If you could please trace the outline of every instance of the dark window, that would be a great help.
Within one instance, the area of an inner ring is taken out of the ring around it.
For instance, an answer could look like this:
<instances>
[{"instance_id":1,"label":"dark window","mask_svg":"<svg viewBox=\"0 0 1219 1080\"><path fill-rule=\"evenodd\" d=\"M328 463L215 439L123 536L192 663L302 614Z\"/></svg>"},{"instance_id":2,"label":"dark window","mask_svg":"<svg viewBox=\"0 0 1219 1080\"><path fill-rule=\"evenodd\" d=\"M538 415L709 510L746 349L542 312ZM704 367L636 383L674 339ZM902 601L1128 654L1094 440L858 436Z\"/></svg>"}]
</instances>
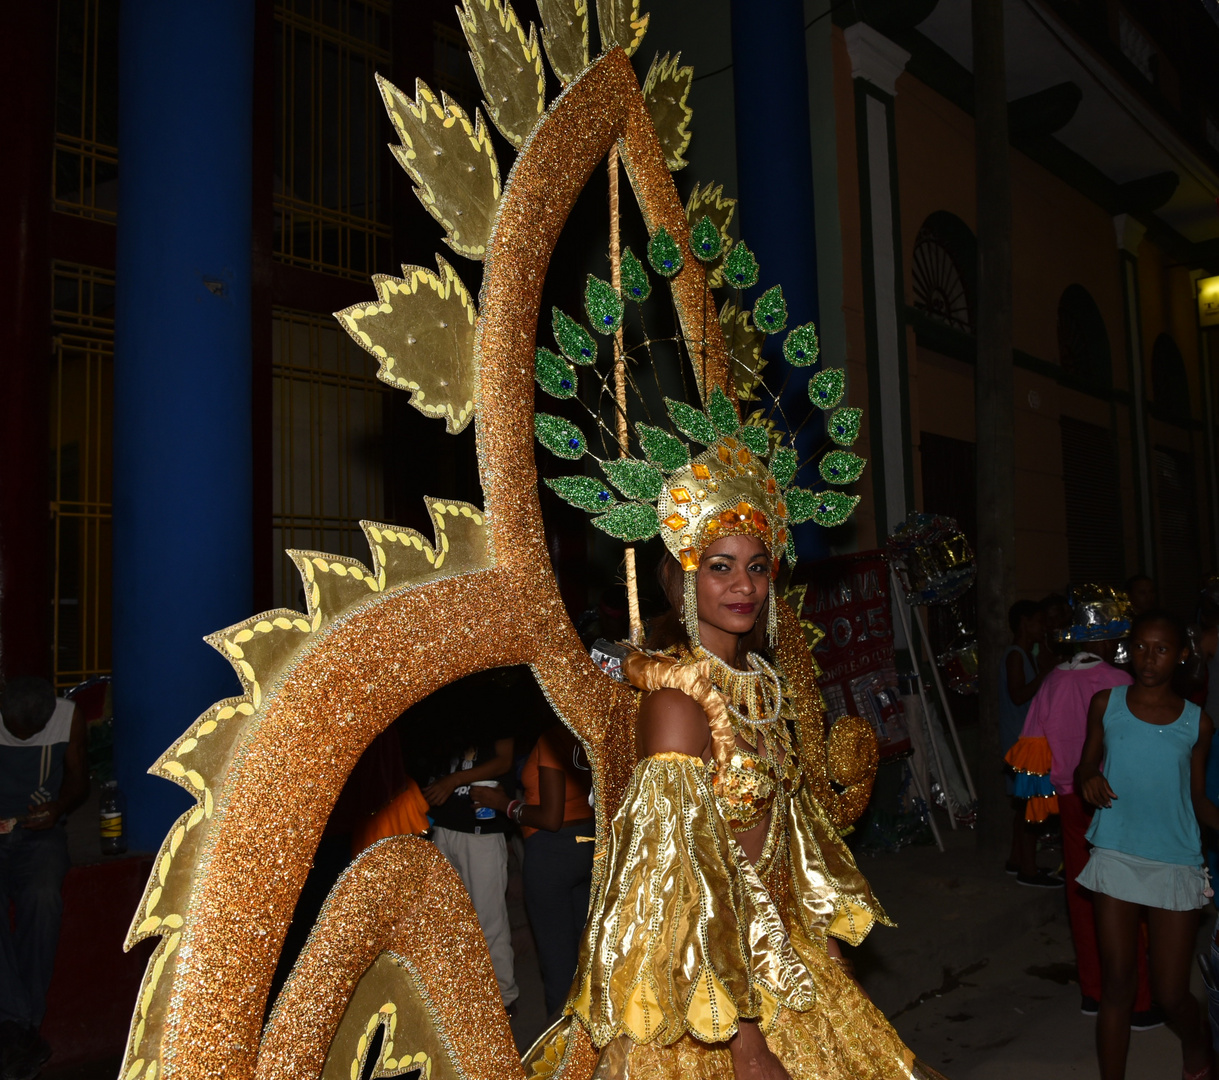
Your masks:
<instances>
[{"instance_id":1,"label":"dark window","mask_svg":"<svg viewBox=\"0 0 1219 1080\"><path fill-rule=\"evenodd\" d=\"M1153 451L1156 479L1159 538L1160 573L1158 583L1161 602L1184 617L1191 617L1201 580L1201 564L1198 547L1199 527L1194 462L1190 455L1158 445Z\"/></svg>"},{"instance_id":2,"label":"dark window","mask_svg":"<svg viewBox=\"0 0 1219 1080\"><path fill-rule=\"evenodd\" d=\"M1080 285L1074 283L1063 292L1058 309L1058 342L1060 363L1064 371L1096 386L1110 388L1112 381L1111 355L1107 331L1100 310L1087 290Z\"/></svg>"},{"instance_id":3,"label":"dark window","mask_svg":"<svg viewBox=\"0 0 1219 1080\"><path fill-rule=\"evenodd\" d=\"M1159 418L1187 426L1191 417L1189 383L1182 354L1171 337L1163 332L1156 339L1153 347L1151 364L1155 410Z\"/></svg>"},{"instance_id":4,"label":"dark window","mask_svg":"<svg viewBox=\"0 0 1219 1080\"><path fill-rule=\"evenodd\" d=\"M976 277L976 243L973 233L965 223L949 212L937 211L928 217L917 234L912 257L912 283L915 307L956 329L968 333L973 333Z\"/></svg>"},{"instance_id":5,"label":"dark window","mask_svg":"<svg viewBox=\"0 0 1219 1080\"><path fill-rule=\"evenodd\" d=\"M1069 571L1071 583L1121 584L1125 577L1121 500L1117 451L1112 433L1105 428L1064 417L1061 421L1064 490L1065 494Z\"/></svg>"}]
</instances>

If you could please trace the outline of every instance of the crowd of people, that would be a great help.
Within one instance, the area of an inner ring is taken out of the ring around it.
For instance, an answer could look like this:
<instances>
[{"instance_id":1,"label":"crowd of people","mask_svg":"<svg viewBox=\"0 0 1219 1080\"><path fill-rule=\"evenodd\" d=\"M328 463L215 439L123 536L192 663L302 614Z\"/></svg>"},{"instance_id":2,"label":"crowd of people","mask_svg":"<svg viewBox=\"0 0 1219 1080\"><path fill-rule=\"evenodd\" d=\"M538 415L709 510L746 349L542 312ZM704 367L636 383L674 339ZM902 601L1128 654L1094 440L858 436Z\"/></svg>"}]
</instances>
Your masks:
<instances>
[{"instance_id":1,"label":"crowd of people","mask_svg":"<svg viewBox=\"0 0 1219 1080\"><path fill-rule=\"evenodd\" d=\"M1188 988L1201 912L1213 898L1206 862L1215 859L1214 837L1219 831L1219 749L1212 745L1211 713L1219 702L1219 591L1212 582L1202 591L1192 625L1159 606L1153 580L1139 574L1124 589L1083 587L1070 596L1014 603L1008 615L1013 641L1003 656L1001 676L1001 735L1013 805L1012 841L1006 868L1022 886L1065 889L1084 1014L1097 1016L1097 1052L1102 1080L1124 1077L1130 1032L1167 1024L1182 1042L1184 1080L1202 1080L1212 1075L1212 1044L1219 1047L1219 1015L1212 1010L1211 1035ZM1037 840L1056 812L1063 857L1061 875L1037 868Z\"/></svg>"}]
</instances>

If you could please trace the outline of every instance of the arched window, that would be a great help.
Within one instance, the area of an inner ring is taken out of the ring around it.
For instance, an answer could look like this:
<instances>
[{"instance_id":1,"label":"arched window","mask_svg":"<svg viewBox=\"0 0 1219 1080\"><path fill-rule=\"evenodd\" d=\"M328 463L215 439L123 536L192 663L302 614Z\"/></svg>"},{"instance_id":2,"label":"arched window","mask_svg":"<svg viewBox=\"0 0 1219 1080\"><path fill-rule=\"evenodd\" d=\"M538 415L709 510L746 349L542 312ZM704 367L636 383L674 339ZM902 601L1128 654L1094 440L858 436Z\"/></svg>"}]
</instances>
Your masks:
<instances>
[{"instance_id":1,"label":"arched window","mask_svg":"<svg viewBox=\"0 0 1219 1080\"><path fill-rule=\"evenodd\" d=\"M937 211L927 218L916 236L912 261L912 281L915 307L956 329L968 333L973 333L974 322L976 271L976 240L971 230L961 219L946 211Z\"/></svg>"},{"instance_id":2,"label":"arched window","mask_svg":"<svg viewBox=\"0 0 1219 1080\"><path fill-rule=\"evenodd\" d=\"M1170 335L1162 332L1156 339L1153 347L1151 362L1154 401L1157 411L1163 418L1179 424L1188 424L1191 416L1189 384L1183 356Z\"/></svg>"},{"instance_id":3,"label":"arched window","mask_svg":"<svg viewBox=\"0 0 1219 1080\"><path fill-rule=\"evenodd\" d=\"M1060 363L1063 371L1084 380L1093 385L1108 388L1112 383L1112 365L1108 335L1100 310L1087 290L1082 285L1072 284L1063 293L1058 306L1057 331Z\"/></svg>"}]
</instances>

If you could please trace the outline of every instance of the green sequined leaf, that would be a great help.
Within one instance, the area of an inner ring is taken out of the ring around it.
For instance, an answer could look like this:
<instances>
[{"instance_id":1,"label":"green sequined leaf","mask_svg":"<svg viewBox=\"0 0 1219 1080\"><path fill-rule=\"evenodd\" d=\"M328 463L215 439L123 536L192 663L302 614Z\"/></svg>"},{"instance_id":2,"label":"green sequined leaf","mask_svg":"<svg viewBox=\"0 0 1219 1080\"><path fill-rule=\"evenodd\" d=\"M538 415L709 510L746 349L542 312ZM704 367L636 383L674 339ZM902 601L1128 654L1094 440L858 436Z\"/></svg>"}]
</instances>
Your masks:
<instances>
[{"instance_id":1,"label":"green sequined leaf","mask_svg":"<svg viewBox=\"0 0 1219 1080\"><path fill-rule=\"evenodd\" d=\"M797 561L796 546L795 548L794 536L789 528L786 543L786 554L790 568L794 567Z\"/></svg>"},{"instance_id":2,"label":"green sequined leaf","mask_svg":"<svg viewBox=\"0 0 1219 1080\"><path fill-rule=\"evenodd\" d=\"M714 426L706 414L683 402L665 399L666 406L676 428L687 438L708 446L714 443L718 437Z\"/></svg>"},{"instance_id":3,"label":"green sequined leaf","mask_svg":"<svg viewBox=\"0 0 1219 1080\"><path fill-rule=\"evenodd\" d=\"M853 452L844 450L834 450L824 456L819 465L820 474L827 482L838 485L843 485L851 483L858 479L866 465L866 460Z\"/></svg>"},{"instance_id":4,"label":"green sequined leaf","mask_svg":"<svg viewBox=\"0 0 1219 1080\"><path fill-rule=\"evenodd\" d=\"M602 469L615 487L627 498L645 500L657 500L664 486L664 477L660 470L646 462L628 458L620 458L602 462Z\"/></svg>"},{"instance_id":5,"label":"green sequined leaf","mask_svg":"<svg viewBox=\"0 0 1219 1080\"><path fill-rule=\"evenodd\" d=\"M546 393L556 398L565 399L573 397L576 392L576 374L574 369L565 359L546 349L539 347L535 354L535 379Z\"/></svg>"},{"instance_id":6,"label":"green sequined leaf","mask_svg":"<svg viewBox=\"0 0 1219 1080\"><path fill-rule=\"evenodd\" d=\"M764 427L753 425L749 425L741 428L740 435L741 440L745 445L755 456L763 457L769 452L769 431Z\"/></svg>"},{"instance_id":7,"label":"green sequined leaf","mask_svg":"<svg viewBox=\"0 0 1219 1080\"><path fill-rule=\"evenodd\" d=\"M538 412L535 416L535 436L540 443L557 456L571 460L579 459L586 451L585 437L576 426L563 418Z\"/></svg>"},{"instance_id":8,"label":"green sequined leaf","mask_svg":"<svg viewBox=\"0 0 1219 1080\"><path fill-rule=\"evenodd\" d=\"M721 255L723 248L723 240L718 228L708 215L703 215L691 231L690 240L690 247L696 258L705 263L713 261Z\"/></svg>"},{"instance_id":9,"label":"green sequined leaf","mask_svg":"<svg viewBox=\"0 0 1219 1080\"><path fill-rule=\"evenodd\" d=\"M618 506L612 510L593 519L593 524L614 537L625 542L633 542L649 539L659 531L659 524L655 508L651 506L638 503L626 503Z\"/></svg>"},{"instance_id":10,"label":"green sequined leaf","mask_svg":"<svg viewBox=\"0 0 1219 1080\"><path fill-rule=\"evenodd\" d=\"M688 449L683 442L659 428L644 424L637 424L636 427L641 445L648 459L668 472L672 472L688 464L690 459Z\"/></svg>"},{"instance_id":11,"label":"green sequined leaf","mask_svg":"<svg viewBox=\"0 0 1219 1080\"><path fill-rule=\"evenodd\" d=\"M560 349L564 355L575 363L583 365L593 364L596 359L596 344L590 333L581 325L555 306L552 310L552 330Z\"/></svg>"},{"instance_id":12,"label":"green sequined leaf","mask_svg":"<svg viewBox=\"0 0 1219 1080\"><path fill-rule=\"evenodd\" d=\"M798 367L810 366L817 361L819 354L819 345L815 325L809 322L791 331L784 342L783 349L784 355L789 364Z\"/></svg>"},{"instance_id":13,"label":"green sequined leaf","mask_svg":"<svg viewBox=\"0 0 1219 1080\"><path fill-rule=\"evenodd\" d=\"M836 410L829 420L827 433L834 442L842 446L851 446L858 438L862 413L862 409L851 407L844 407Z\"/></svg>"},{"instance_id":14,"label":"green sequined leaf","mask_svg":"<svg viewBox=\"0 0 1219 1080\"><path fill-rule=\"evenodd\" d=\"M743 242L735 245L728 254L723 267L723 277L730 286L740 289L749 288L756 284L759 276L758 263L749 248Z\"/></svg>"},{"instance_id":15,"label":"green sequined leaf","mask_svg":"<svg viewBox=\"0 0 1219 1080\"><path fill-rule=\"evenodd\" d=\"M776 285L767 290L756 302L753 311L755 327L768 334L778 333L784 329L787 322L787 310L780 285Z\"/></svg>"},{"instance_id":16,"label":"green sequined leaf","mask_svg":"<svg viewBox=\"0 0 1219 1080\"><path fill-rule=\"evenodd\" d=\"M818 492L818 503L812 515L812 520L824 527L830 528L840 525L846 521L860 500L858 495L850 496L834 491Z\"/></svg>"},{"instance_id":17,"label":"green sequined leaf","mask_svg":"<svg viewBox=\"0 0 1219 1080\"><path fill-rule=\"evenodd\" d=\"M776 450L769 464L770 471L777 484L781 487L785 487L790 483L796 472L798 461L796 452L790 447L782 447Z\"/></svg>"},{"instance_id":18,"label":"green sequined leaf","mask_svg":"<svg viewBox=\"0 0 1219 1080\"><path fill-rule=\"evenodd\" d=\"M617 291L608 283L590 274L587 278L585 294L585 307L592 329L606 336L615 334L621 325L623 314L623 302Z\"/></svg>"},{"instance_id":19,"label":"green sequined leaf","mask_svg":"<svg viewBox=\"0 0 1219 1080\"><path fill-rule=\"evenodd\" d=\"M821 409L826 410L833 408L839 404L845 392L845 373L843 369L835 368L827 368L818 373L809 383L808 390L810 400Z\"/></svg>"},{"instance_id":20,"label":"green sequined leaf","mask_svg":"<svg viewBox=\"0 0 1219 1080\"><path fill-rule=\"evenodd\" d=\"M666 229L662 225L649 241L647 250L649 262L655 271L666 278L672 278L682 269L684 262L680 249Z\"/></svg>"},{"instance_id":21,"label":"green sequined leaf","mask_svg":"<svg viewBox=\"0 0 1219 1080\"><path fill-rule=\"evenodd\" d=\"M721 388L717 386L712 393L707 412L712 422L721 435L733 435L741 425L736 408Z\"/></svg>"},{"instance_id":22,"label":"green sequined leaf","mask_svg":"<svg viewBox=\"0 0 1219 1080\"><path fill-rule=\"evenodd\" d=\"M633 253L628 246L622 254L620 267L622 294L625 299L641 302L647 299L650 294L651 288L650 280L643 265Z\"/></svg>"},{"instance_id":23,"label":"green sequined leaf","mask_svg":"<svg viewBox=\"0 0 1219 1080\"><path fill-rule=\"evenodd\" d=\"M607 511L617 505L617 501L602 482L590 476L569 476L545 480L546 485L569 503L582 509L595 512Z\"/></svg>"}]
</instances>

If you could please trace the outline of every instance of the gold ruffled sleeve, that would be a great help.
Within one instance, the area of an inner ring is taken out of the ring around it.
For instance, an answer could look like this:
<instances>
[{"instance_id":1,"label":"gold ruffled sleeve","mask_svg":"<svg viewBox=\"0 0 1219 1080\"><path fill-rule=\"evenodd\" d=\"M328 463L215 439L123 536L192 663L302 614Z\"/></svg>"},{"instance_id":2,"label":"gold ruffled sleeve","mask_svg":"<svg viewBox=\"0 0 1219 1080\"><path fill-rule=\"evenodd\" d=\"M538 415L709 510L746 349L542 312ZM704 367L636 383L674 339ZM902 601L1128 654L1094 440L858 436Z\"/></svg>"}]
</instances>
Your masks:
<instances>
[{"instance_id":1,"label":"gold ruffled sleeve","mask_svg":"<svg viewBox=\"0 0 1219 1080\"><path fill-rule=\"evenodd\" d=\"M787 831L792 877L792 887L797 917L806 935L818 937L828 934L858 946L875 922L894 926L872 893L870 887L825 811L809 791L807 784L801 784L789 801Z\"/></svg>"},{"instance_id":2,"label":"gold ruffled sleeve","mask_svg":"<svg viewBox=\"0 0 1219 1080\"><path fill-rule=\"evenodd\" d=\"M645 759L638 765L612 828L603 885L594 899L581 948L576 993L566 1009L584 1024L598 1048L624 1034L637 1043L671 1044L687 1032L704 1042L720 1042L734 1035L739 1018L758 1019L767 1028L781 1005L800 1011L811 1007L815 995L809 972L792 948L771 898L718 812L707 771L701 759L668 752Z\"/></svg>"}]
</instances>

